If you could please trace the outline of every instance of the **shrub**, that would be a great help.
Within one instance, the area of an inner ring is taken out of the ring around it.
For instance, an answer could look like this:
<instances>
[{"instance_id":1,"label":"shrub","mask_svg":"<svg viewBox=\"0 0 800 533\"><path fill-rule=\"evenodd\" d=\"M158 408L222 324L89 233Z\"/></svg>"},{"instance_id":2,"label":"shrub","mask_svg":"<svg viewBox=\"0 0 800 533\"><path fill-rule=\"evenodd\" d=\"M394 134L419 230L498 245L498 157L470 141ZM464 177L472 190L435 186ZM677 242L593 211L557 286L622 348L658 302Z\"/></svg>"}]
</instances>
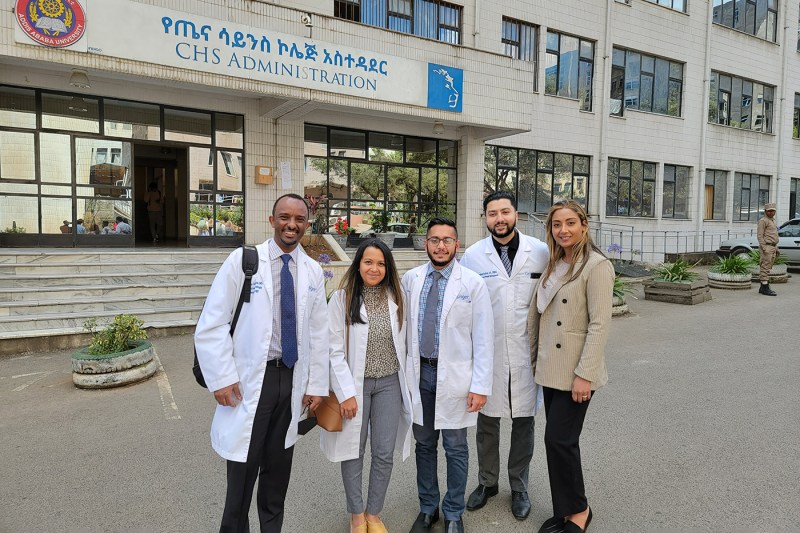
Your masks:
<instances>
[{"instance_id":1,"label":"shrub","mask_svg":"<svg viewBox=\"0 0 800 533\"><path fill-rule=\"evenodd\" d=\"M758 267L760 263L760 250L754 249L749 252L749 259L752 267ZM774 265L782 265L787 263L786 257L782 253L775 258Z\"/></svg>"},{"instance_id":2,"label":"shrub","mask_svg":"<svg viewBox=\"0 0 800 533\"><path fill-rule=\"evenodd\" d=\"M655 273L654 280L678 283L690 283L698 278L698 273L689 270L699 263L691 264L679 258L673 263L663 263L653 269Z\"/></svg>"},{"instance_id":3,"label":"shrub","mask_svg":"<svg viewBox=\"0 0 800 533\"><path fill-rule=\"evenodd\" d=\"M728 274L749 274L752 267L751 260L741 256L731 255L729 256L720 258L716 264L712 266L710 270L717 273Z\"/></svg>"},{"instance_id":4,"label":"shrub","mask_svg":"<svg viewBox=\"0 0 800 533\"><path fill-rule=\"evenodd\" d=\"M617 298L623 299L627 293L632 295L635 291L631 284L621 278L621 276L617 275L614 280L612 295Z\"/></svg>"},{"instance_id":5,"label":"shrub","mask_svg":"<svg viewBox=\"0 0 800 533\"><path fill-rule=\"evenodd\" d=\"M135 341L147 339L147 333L142 327L143 321L134 315L122 314L115 316L113 320L105 329L99 330L97 319L89 319L84 324L84 329L93 334L92 342L86 351L91 355L103 355L127 351Z\"/></svg>"}]
</instances>

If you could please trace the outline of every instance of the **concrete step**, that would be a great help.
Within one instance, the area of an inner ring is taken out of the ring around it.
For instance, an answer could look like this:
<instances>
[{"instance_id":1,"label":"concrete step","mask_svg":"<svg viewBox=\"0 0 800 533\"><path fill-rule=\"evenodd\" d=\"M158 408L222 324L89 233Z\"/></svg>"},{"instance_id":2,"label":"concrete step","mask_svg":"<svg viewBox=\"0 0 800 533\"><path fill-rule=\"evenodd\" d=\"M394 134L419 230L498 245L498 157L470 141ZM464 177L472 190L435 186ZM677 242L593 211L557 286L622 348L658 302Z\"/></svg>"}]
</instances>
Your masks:
<instances>
[{"instance_id":1,"label":"concrete step","mask_svg":"<svg viewBox=\"0 0 800 533\"><path fill-rule=\"evenodd\" d=\"M0 265L7 266L15 264L72 263L82 263L101 264L112 263L133 264L147 262L168 262L191 263L195 261L211 261L221 263L231 253L232 249L159 249L143 251L127 249L105 249L101 251L85 250L80 251L70 250L38 250L2 249L0 253Z\"/></svg>"},{"instance_id":2,"label":"concrete step","mask_svg":"<svg viewBox=\"0 0 800 533\"><path fill-rule=\"evenodd\" d=\"M0 292L4 288L38 288L42 290L48 290L54 287L60 287L82 285L90 286L95 285L122 285L147 283L152 284L167 284L181 282L211 283L218 269L204 271L175 273L160 273L140 272L99 275L95 273L61 275L57 274L49 275L42 275L30 274L0 277Z\"/></svg>"},{"instance_id":3,"label":"concrete step","mask_svg":"<svg viewBox=\"0 0 800 533\"><path fill-rule=\"evenodd\" d=\"M166 285L140 283L123 285L106 284L102 285L80 285L53 287L46 290L41 290L37 287L9 288L0 288L0 305L5 302L18 302L37 303L41 305L46 305L52 300L63 300L74 298L90 297L98 300L107 297L140 296L145 297L152 297L162 295L206 295L210 287L210 283L201 283L193 282L187 283L179 282Z\"/></svg>"},{"instance_id":4,"label":"concrete step","mask_svg":"<svg viewBox=\"0 0 800 533\"><path fill-rule=\"evenodd\" d=\"M143 295L88 297L77 297L69 299L51 299L41 303L28 301L0 303L0 317L27 316L31 317L52 315L65 316L75 313L95 313L102 316L114 315L121 313L129 313L132 308L164 309L177 306L184 307L201 307L206 298L206 293L147 296Z\"/></svg>"},{"instance_id":5,"label":"concrete step","mask_svg":"<svg viewBox=\"0 0 800 533\"><path fill-rule=\"evenodd\" d=\"M0 333L0 341L41 337L53 337L78 335L87 333L82 325L57 328L37 329L23 330L12 332L4 332ZM142 317L144 321L144 328L152 328L156 329L167 328L177 328L194 327L197 319L181 320L152 321ZM7 350L4 352L0 350L0 354L7 353L16 353L12 350Z\"/></svg>"},{"instance_id":6,"label":"concrete step","mask_svg":"<svg viewBox=\"0 0 800 533\"><path fill-rule=\"evenodd\" d=\"M133 273L174 273L215 271L219 269L222 261L199 261L193 258L191 261L179 262L164 259L156 261L132 261L128 263L106 263L102 262L94 263L85 261L77 262L43 262L10 264L6 263L0 263L0 276L49 275L89 274L102 275L113 275Z\"/></svg>"},{"instance_id":7,"label":"concrete step","mask_svg":"<svg viewBox=\"0 0 800 533\"><path fill-rule=\"evenodd\" d=\"M91 318L106 318L110 321L119 312L99 313L91 312L78 312L58 317L51 315L19 316L0 317L0 340L8 335L16 335L23 331L72 329L83 331L84 322ZM169 323L196 324L201 308L197 306L179 306L156 309L144 307L131 307L125 310L125 314L134 314L147 323Z\"/></svg>"}]
</instances>

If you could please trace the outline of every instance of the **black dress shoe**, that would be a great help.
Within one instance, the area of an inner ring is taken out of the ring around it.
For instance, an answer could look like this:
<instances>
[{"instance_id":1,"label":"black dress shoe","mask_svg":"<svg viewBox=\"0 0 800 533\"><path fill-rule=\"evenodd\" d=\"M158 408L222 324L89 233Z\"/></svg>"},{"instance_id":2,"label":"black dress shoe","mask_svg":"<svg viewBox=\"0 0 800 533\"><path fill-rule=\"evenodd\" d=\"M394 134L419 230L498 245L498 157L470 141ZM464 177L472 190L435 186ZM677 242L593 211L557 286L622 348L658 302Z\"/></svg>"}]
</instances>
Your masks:
<instances>
[{"instance_id":1,"label":"black dress shoe","mask_svg":"<svg viewBox=\"0 0 800 533\"><path fill-rule=\"evenodd\" d=\"M445 533L464 533L464 527L462 519L452 521L448 520L445 520Z\"/></svg>"},{"instance_id":2,"label":"black dress shoe","mask_svg":"<svg viewBox=\"0 0 800 533\"><path fill-rule=\"evenodd\" d=\"M430 531L434 523L435 523L440 519L438 507L433 514L427 514L421 511L411 528L410 533L424 533Z\"/></svg>"},{"instance_id":3,"label":"black dress shoe","mask_svg":"<svg viewBox=\"0 0 800 533\"><path fill-rule=\"evenodd\" d=\"M514 517L518 520L525 520L528 516L531 510L531 505L527 491L512 491L512 495L511 510Z\"/></svg>"},{"instance_id":4,"label":"black dress shoe","mask_svg":"<svg viewBox=\"0 0 800 533\"><path fill-rule=\"evenodd\" d=\"M566 521L563 531L565 533L585 533L588 529L588 527L592 519L592 512L590 507L589 511L585 525L583 529L575 523L571 521Z\"/></svg>"},{"instance_id":5,"label":"black dress shoe","mask_svg":"<svg viewBox=\"0 0 800 533\"><path fill-rule=\"evenodd\" d=\"M498 487L497 485L490 487L479 484L477 488L471 493L466 504L466 510L473 511L479 509L485 506L489 498L498 494Z\"/></svg>"},{"instance_id":6,"label":"black dress shoe","mask_svg":"<svg viewBox=\"0 0 800 533\"><path fill-rule=\"evenodd\" d=\"M564 531L565 523L563 517L559 517L553 516L544 522L538 531L538 533L560 533Z\"/></svg>"}]
</instances>

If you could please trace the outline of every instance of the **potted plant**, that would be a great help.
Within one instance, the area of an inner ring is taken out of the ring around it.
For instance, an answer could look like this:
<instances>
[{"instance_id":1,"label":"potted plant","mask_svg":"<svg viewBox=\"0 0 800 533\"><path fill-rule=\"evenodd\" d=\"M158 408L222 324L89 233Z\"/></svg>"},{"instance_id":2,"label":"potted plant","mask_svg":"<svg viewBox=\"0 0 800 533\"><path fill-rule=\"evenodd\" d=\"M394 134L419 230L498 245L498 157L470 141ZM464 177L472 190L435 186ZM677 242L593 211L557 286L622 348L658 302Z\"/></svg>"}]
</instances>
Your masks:
<instances>
[{"instance_id":1,"label":"potted plant","mask_svg":"<svg viewBox=\"0 0 800 533\"><path fill-rule=\"evenodd\" d=\"M625 299L626 295L630 295L635 299L637 298L632 294L636 291L629 282L623 280L621 276L617 275L614 280L614 283L612 291L612 316L620 316L628 313L628 307Z\"/></svg>"},{"instance_id":2,"label":"potted plant","mask_svg":"<svg viewBox=\"0 0 800 533\"><path fill-rule=\"evenodd\" d=\"M738 255L732 255L720 258L709 270L708 275L709 286L714 288L729 289L749 289L751 286L751 263L749 259Z\"/></svg>"},{"instance_id":3,"label":"potted plant","mask_svg":"<svg viewBox=\"0 0 800 533\"><path fill-rule=\"evenodd\" d=\"M784 255L777 255L769 273L770 283L784 283L788 282L788 267L786 259ZM754 249L749 252L748 256L751 266L751 279L755 282L759 281L760 267L760 250Z\"/></svg>"},{"instance_id":4,"label":"potted plant","mask_svg":"<svg viewBox=\"0 0 800 533\"><path fill-rule=\"evenodd\" d=\"M352 231L348 223L347 219L339 217L334 224L334 228L336 233L332 235L336 241L343 249L346 248L347 242L348 237Z\"/></svg>"},{"instance_id":5,"label":"potted plant","mask_svg":"<svg viewBox=\"0 0 800 533\"><path fill-rule=\"evenodd\" d=\"M425 250L426 241L427 235L426 231L428 222L430 218L429 216L420 219L419 227L416 223L416 219L412 217L409 230L409 235L411 236L412 240L413 249L419 251Z\"/></svg>"},{"instance_id":6,"label":"potted plant","mask_svg":"<svg viewBox=\"0 0 800 533\"><path fill-rule=\"evenodd\" d=\"M158 367L155 350L147 338L147 333L142 327L144 321L133 315L121 314L115 316L112 322L104 329L98 329L98 323L96 319L87 320L83 327L93 335L91 345L74 353L72 357L73 381L77 387L90 389L109 388L137 382L148 378L154 374Z\"/></svg>"},{"instance_id":7,"label":"potted plant","mask_svg":"<svg viewBox=\"0 0 800 533\"><path fill-rule=\"evenodd\" d=\"M653 279L645 282L645 299L650 300L692 305L710 300L711 296L708 281L700 278L699 274L691 270L696 264L690 264L679 257L674 263L663 263L653 269L654 275Z\"/></svg>"},{"instance_id":8,"label":"potted plant","mask_svg":"<svg viewBox=\"0 0 800 533\"><path fill-rule=\"evenodd\" d=\"M377 238L381 239L391 250L394 244L395 234L387 232L391 221L388 212L384 211L379 211L373 213L370 219L371 231L375 233Z\"/></svg>"}]
</instances>

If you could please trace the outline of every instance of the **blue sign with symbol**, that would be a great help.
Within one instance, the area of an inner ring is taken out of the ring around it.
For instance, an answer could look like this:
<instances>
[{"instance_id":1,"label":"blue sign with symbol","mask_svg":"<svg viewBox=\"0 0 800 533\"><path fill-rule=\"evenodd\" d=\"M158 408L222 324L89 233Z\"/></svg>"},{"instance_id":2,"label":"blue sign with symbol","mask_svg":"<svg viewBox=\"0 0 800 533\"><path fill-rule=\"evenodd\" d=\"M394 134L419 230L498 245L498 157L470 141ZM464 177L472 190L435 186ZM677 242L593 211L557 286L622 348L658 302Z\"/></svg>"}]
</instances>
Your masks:
<instances>
[{"instance_id":1,"label":"blue sign with symbol","mask_svg":"<svg viewBox=\"0 0 800 533\"><path fill-rule=\"evenodd\" d=\"M436 64L428 63L428 94L427 107L432 108L462 113L463 84L463 70L455 68Z\"/></svg>"}]
</instances>

